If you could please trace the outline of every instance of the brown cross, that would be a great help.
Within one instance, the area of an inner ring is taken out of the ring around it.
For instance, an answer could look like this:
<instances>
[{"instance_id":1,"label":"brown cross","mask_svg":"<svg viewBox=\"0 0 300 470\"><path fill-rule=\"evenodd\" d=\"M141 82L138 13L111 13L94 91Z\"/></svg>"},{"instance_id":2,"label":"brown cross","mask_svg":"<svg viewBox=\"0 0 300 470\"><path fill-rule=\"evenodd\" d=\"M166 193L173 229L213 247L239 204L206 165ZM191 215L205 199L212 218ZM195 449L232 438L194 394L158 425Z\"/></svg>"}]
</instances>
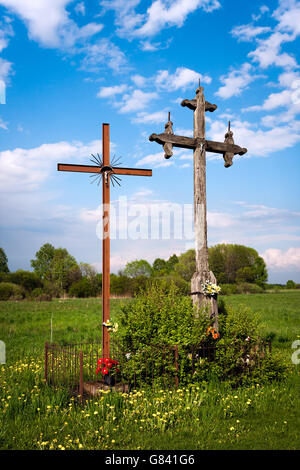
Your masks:
<instances>
[{"instance_id":1,"label":"brown cross","mask_svg":"<svg viewBox=\"0 0 300 470\"><path fill-rule=\"evenodd\" d=\"M104 325L110 320L110 215L109 211L110 199L110 180L119 184L117 175L152 176L152 170L146 169L123 168L116 166L111 166L110 159L109 128L109 124L103 122L102 127L102 160L95 157L95 163L99 166L87 165L66 164L58 163L58 171L80 172L85 173L93 173L92 177L102 177L103 229L102 252L102 355L104 358L109 357L110 352L109 341L109 328Z\"/></svg>"}]
</instances>

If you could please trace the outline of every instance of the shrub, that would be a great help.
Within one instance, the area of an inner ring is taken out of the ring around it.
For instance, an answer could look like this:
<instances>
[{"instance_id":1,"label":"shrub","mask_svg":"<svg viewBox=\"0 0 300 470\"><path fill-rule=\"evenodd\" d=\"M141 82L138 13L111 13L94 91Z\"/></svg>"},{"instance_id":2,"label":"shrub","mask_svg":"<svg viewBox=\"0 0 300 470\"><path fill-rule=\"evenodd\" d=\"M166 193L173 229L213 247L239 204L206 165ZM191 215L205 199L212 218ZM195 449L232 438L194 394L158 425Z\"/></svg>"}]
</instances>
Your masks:
<instances>
[{"instance_id":1,"label":"shrub","mask_svg":"<svg viewBox=\"0 0 300 470\"><path fill-rule=\"evenodd\" d=\"M75 297L84 298L88 297L92 297L96 295L95 289L94 289L92 284L89 279L85 278L82 278L81 280L77 282L72 285L69 291L70 296Z\"/></svg>"},{"instance_id":2,"label":"shrub","mask_svg":"<svg viewBox=\"0 0 300 470\"><path fill-rule=\"evenodd\" d=\"M220 294L223 295L232 295L237 293L237 285L235 284L221 284L220 287L221 287L221 291Z\"/></svg>"},{"instance_id":3,"label":"shrub","mask_svg":"<svg viewBox=\"0 0 300 470\"><path fill-rule=\"evenodd\" d=\"M154 366L158 379L162 379L161 374L164 370L162 348L158 354L154 353L150 345L169 346L178 345L179 360L179 368L177 372L181 384L192 382L219 380L227 381L233 386L256 383L264 381L282 378L285 367L279 363L272 374L271 359L266 355L264 345L260 339L260 328L257 316L249 309L244 306L230 307L225 307L221 298L219 302L219 338L215 338L210 334L208 328L212 322L204 309L197 312L193 306L190 297L180 295L179 290L174 284L157 280L131 302L122 306L116 319L120 327L114 335L126 352L131 352L133 360L131 365L129 359L126 365L126 370L132 374L139 373L147 377L147 372ZM175 373L173 356L167 366L170 373Z\"/></svg>"},{"instance_id":4,"label":"shrub","mask_svg":"<svg viewBox=\"0 0 300 470\"><path fill-rule=\"evenodd\" d=\"M176 344L185 346L199 343L205 336L206 330L210 322L207 316L201 315L196 316L191 298L181 295L179 289L173 282L169 283L167 281L155 280L152 284L138 294L134 300L127 304L122 306L117 319L121 327L119 330L118 338L126 348L137 349L141 346L152 344L166 344L174 346Z\"/></svg>"},{"instance_id":5,"label":"shrub","mask_svg":"<svg viewBox=\"0 0 300 470\"><path fill-rule=\"evenodd\" d=\"M0 285L0 300L10 300L8 299L15 300L22 300L24 297L24 290L19 286L15 284L7 282L1 282Z\"/></svg>"},{"instance_id":6,"label":"shrub","mask_svg":"<svg viewBox=\"0 0 300 470\"><path fill-rule=\"evenodd\" d=\"M245 282L243 283L237 284L236 289L236 293L239 294L253 294L264 293L264 289L256 284L254 284Z\"/></svg>"}]
</instances>

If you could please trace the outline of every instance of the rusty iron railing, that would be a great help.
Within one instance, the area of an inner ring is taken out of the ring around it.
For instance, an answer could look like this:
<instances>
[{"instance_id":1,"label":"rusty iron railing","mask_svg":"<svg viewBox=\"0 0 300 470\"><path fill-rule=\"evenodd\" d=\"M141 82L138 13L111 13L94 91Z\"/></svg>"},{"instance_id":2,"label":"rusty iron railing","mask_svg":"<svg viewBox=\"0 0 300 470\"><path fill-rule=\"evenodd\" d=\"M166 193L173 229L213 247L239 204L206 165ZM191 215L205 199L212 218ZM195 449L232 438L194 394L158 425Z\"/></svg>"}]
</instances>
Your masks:
<instances>
[{"instance_id":1,"label":"rusty iron railing","mask_svg":"<svg viewBox=\"0 0 300 470\"><path fill-rule=\"evenodd\" d=\"M211 362L217 360L219 352L226 347L200 344L188 348L178 348L178 345L149 345L139 350L126 352L116 344L111 344L111 352L110 357L118 362L118 372L114 372L114 381L124 390L133 390L144 386L166 388L178 387L185 374L194 375L198 365L204 361ZM97 361L102 356L102 349L101 342L61 345L50 343L45 343L45 367L44 376L46 383L55 387L66 387L73 393L82 397L84 393L84 384L95 382L105 384L105 377L100 374L96 375ZM258 363L267 353L271 353L271 342L265 343L261 341L254 345L255 350L245 346L244 350L239 349L240 369L245 370L253 360Z\"/></svg>"}]
</instances>

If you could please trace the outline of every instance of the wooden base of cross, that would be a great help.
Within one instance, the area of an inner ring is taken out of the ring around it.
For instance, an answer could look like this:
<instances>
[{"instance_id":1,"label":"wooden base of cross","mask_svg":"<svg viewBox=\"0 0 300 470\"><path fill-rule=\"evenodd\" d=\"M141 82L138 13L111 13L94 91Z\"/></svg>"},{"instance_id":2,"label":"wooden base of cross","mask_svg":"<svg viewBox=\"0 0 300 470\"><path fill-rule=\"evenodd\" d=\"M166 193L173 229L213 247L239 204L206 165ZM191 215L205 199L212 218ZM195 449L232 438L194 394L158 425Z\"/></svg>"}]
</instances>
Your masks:
<instances>
[{"instance_id":1,"label":"wooden base of cross","mask_svg":"<svg viewBox=\"0 0 300 470\"><path fill-rule=\"evenodd\" d=\"M173 124L170 119L170 112L168 121L165 125L165 132L161 134L151 134L149 140L154 141L163 146L165 159L169 159L173 154L173 147L192 149L194 153L194 225L195 239L196 271L191 281L191 293L194 305L200 308L209 306L209 313L213 320L216 329L218 325L218 309L216 297L208 296L203 292L202 284L208 281L213 284L216 284L216 279L213 273L209 270L208 261L207 228L206 174L206 151L223 155L225 163L224 167L231 167L234 155L244 155L248 150L239 146L234 143L232 131L230 129L230 121L224 142L218 142L207 140L205 136L205 111L214 112L217 108L217 106L206 101L203 92L203 87L201 87L199 81L199 86L196 91L196 97L191 100L186 99L182 101L181 106L190 108L194 113L194 133L193 138L182 136L174 135L173 130Z\"/></svg>"},{"instance_id":2,"label":"wooden base of cross","mask_svg":"<svg viewBox=\"0 0 300 470\"><path fill-rule=\"evenodd\" d=\"M107 359L110 355L110 351L109 332L110 328L109 324L110 320L110 181L119 185L120 180L119 175L152 176L152 170L146 169L124 168L117 166L114 162L110 163L110 152L109 129L109 124L103 122L102 127L102 160L98 153L91 161L98 166L90 165L58 164L58 171L62 171L88 173L92 173L91 176L98 180L98 185L102 179L102 211L103 227L102 250L102 316L101 320L102 338L102 357Z\"/></svg>"}]
</instances>

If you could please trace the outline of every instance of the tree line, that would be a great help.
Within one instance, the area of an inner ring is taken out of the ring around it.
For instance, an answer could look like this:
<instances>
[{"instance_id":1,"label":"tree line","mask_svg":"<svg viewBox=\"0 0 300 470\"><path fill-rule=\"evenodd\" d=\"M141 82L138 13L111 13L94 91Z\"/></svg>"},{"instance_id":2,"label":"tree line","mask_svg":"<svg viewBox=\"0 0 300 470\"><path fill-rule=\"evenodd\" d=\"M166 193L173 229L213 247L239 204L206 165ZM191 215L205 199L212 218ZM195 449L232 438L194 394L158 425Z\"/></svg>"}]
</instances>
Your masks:
<instances>
[{"instance_id":1,"label":"tree line","mask_svg":"<svg viewBox=\"0 0 300 470\"><path fill-rule=\"evenodd\" d=\"M26 298L42 300L49 300L54 297L60 297L66 295L72 297L95 297L101 295L102 283L102 274L97 273L93 266L87 263L79 262L64 248L56 248L49 243L45 243L36 253L31 262L32 271L20 270L10 272L8 266L8 260L4 250L0 247L0 300L14 299L19 300ZM241 245L233 244L220 244L209 248L209 268L213 271L222 290L222 294L246 293L255 293L264 292L265 288L276 287L267 283L268 275L265 263L255 249ZM115 274L110 275L111 294L118 296L133 296L141 289L145 289L153 280L172 282L179 288L180 292L186 295L190 294L190 282L196 268L195 261L195 250L190 250L178 256L174 254L167 259L157 258L152 264L143 259L128 262L124 269ZM286 285L278 285L278 288L296 288L300 286L290 279Z\"/></svg>"}]
</instances>

